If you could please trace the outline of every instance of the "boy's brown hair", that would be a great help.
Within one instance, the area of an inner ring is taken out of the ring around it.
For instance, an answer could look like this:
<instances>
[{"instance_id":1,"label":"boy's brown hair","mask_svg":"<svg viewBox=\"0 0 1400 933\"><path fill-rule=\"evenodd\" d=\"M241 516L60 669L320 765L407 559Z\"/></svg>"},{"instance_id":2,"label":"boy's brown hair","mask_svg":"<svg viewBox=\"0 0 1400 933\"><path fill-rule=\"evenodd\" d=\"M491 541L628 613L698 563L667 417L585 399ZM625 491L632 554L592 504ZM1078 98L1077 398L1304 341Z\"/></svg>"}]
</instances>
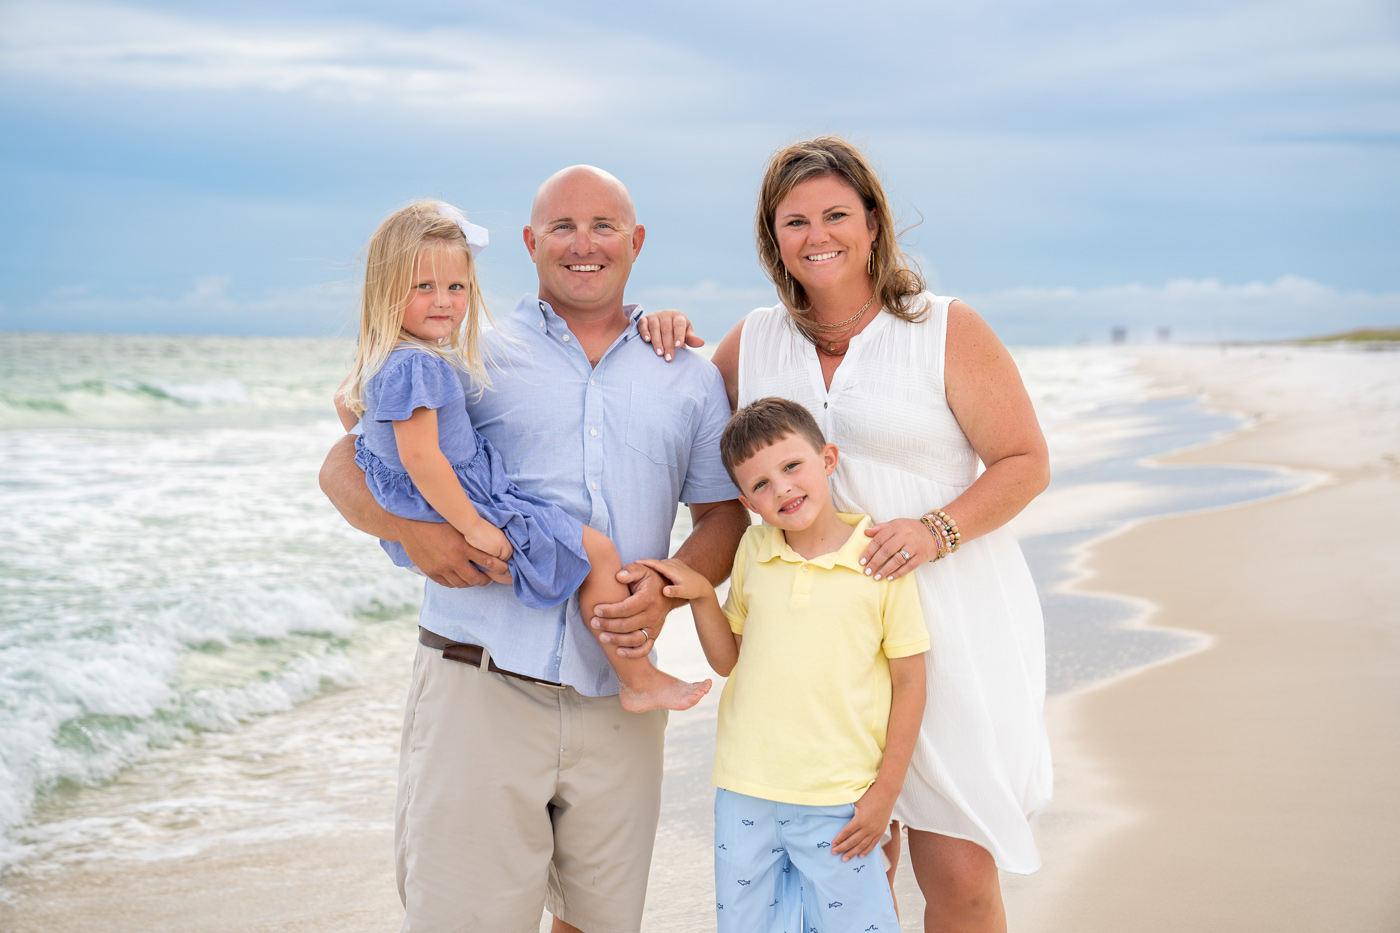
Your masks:
<instances>
[{"instance_id":1,"label":"boy's brown hair","mask_svg":"<svg viewBox=\"0 0 1400 933\"><path fill-rule=\"evenodd\" d=\"M758 400L736 412L727 425L720 440L720 450L722 461L732 481L738 482L734 471L736 465L741 464L763 448L794 434L805 439L819 452L827 443L820 428L806 407L790 400L777 397L767 397Z\"/></svg>"}]
</instances>

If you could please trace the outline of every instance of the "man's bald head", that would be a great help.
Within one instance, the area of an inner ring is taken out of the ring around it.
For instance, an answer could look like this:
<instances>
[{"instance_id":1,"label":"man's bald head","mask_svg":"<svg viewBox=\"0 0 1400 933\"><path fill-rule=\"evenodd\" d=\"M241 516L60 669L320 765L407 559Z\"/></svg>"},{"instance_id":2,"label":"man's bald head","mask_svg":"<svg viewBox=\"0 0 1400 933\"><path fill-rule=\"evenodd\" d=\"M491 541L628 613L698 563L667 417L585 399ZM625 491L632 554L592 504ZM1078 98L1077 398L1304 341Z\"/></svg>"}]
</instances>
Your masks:
<instances>
[{"instance_id":1,"label":"man's bald head","mask_svg":"<svg viewBox=\"0 0 1400 933\"><path fill-rule=\"evenodd\" d=\"M541 298L572 325L587 317L601 318L622 326L628 321L623 311L623 292L632 267L645 239L645 228L636 222L634 206L625 186L611 174L593 166L575 165L555 173L542 184L535 197L529 226L523 229L524 242L537 268Z\"/></svg>"},{"instance_id":2,"label":"man's bald head","mask_svg":"<svg viewBox=\"0 0 1400 933\"><path fill-rule=\"evenodd\" d=\"M580 196L593 196L597 198L599 215L613 214L617 220L630 227L636 224L635 209L628 190L615 176L597 167L588 165L574 165L558 171L543 182L535 195L529 224L538 230L560 216L559 201L573 202Z\"/></svg>"}]
</instances>

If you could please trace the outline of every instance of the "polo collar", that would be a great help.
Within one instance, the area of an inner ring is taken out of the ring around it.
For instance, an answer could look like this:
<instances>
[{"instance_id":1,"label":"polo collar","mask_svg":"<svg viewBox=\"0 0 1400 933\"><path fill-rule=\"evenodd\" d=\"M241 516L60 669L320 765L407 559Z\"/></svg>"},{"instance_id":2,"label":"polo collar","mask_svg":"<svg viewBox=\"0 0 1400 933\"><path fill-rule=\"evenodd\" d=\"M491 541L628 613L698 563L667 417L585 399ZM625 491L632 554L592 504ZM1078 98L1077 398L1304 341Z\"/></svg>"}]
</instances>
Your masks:
<instances>
[{"instance_id":1,"label":"polo collar","mask_svg":"<svg viewBox=\"0 0 1400 933\"><path fill-rule=\"evenodd\" d=\"M839 549L808 560L788 546L782 530L772 526L756 548L755 557L758 562L765 563L777 558L794 563L807 563L827 569L840 565L859 573L865 573L859 559L871 540L863 532L874 523L870 516L857 513L837 513L839 518L853 528L852 534Z\"/></svg>"}]
</instances>

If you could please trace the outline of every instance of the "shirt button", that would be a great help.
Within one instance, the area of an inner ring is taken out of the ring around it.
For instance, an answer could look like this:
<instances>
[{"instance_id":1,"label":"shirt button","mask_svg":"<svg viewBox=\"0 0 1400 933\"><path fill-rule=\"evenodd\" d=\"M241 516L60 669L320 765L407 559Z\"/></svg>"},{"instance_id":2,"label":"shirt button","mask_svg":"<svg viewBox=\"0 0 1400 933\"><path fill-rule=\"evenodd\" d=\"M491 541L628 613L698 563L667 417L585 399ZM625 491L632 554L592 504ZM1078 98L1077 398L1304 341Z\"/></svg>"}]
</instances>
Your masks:
<instances>
[{"instance_id":1,"label":"shirt button","mask_svg":"<svg viewBox=\"0 0 1400 933\"><path fill-rule=\"evenodd\" d=\"M802 568L803 572L808 572L810 569L810 567L805 565Z\"/></svg>"},{"instance_id":2,"label":"shirt button","mask_svg":"<svg viewBox=\"0 0 1400 933\"><path fill-rule=\"evenodd\" d=\"M829 408L829 403L826 402L825 401L823 406L825 410L826 409Z\"/></svg>"},{"instance_id":3,"label":"shirt button","mask_svg":"<svg viewBox=\"0 0 1400 933\"><path fill-rule=\"evenodd\" d=\"M591 484L593 490L597 490L599 485L595 482Z\"/></svg>"},{"instance_id":4,"label":"shirt button","mask_svg":"<svg viewBox=\"0 0 1400 933\"><path fill-rule=\"evenodd\" d=\"M596 386L596 382L593 378L589 380L589 385L592 386Z\"/></svg>"},{"instance_id":5,"label":"shirt button","mask_svg":"<svg viewBox=\"0 0 1400 933\"><path fill-rule=\"evenodd\" d=\"M597 436L598 432L597 432L596 428L590 428L590 435L593 436Z\"/></svg>"},{"instance_id":6,"label":"shirt button","mask_svg":"<svg viewBox=\"0 0 1400 933\"><path fill-rule=\"evenodd\" d=\"M562 340L567 343L570 339L570 335L566 334L562 336Z\"/></svg>"}]
</instances>

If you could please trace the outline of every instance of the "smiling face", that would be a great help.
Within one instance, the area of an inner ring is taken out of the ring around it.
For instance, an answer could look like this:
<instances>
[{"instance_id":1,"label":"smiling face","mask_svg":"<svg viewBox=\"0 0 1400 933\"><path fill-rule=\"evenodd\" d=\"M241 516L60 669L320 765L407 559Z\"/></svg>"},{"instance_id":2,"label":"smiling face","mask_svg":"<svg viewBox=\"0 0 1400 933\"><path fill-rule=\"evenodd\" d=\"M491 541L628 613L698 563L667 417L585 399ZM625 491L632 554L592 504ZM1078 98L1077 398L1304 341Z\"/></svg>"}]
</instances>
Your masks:
<instances>
[{"instance_id":1,"label":"smiling face","mask_svg":"<svg viewBox=\"0 0 1400 933\"><path fill-rule=\"evenodd\" d=\"M409 298L404 312L403 331L428 343L435 343L449 336L460 328L467 308L472 271L470 258L463 250L450 247L429 247L420 253L413 266Z\"/></svg>"},{"instance_id":2,"label":"smiling face","mask_svg":"<svg viewBox=\"0 0 1400 933\"><path fill-rule=\"evenodd\" d=\"M857 191L839 175L826 175L808 179L798 184L779 202L773 220L773 228L782 261L789 274L811 294L863 285L868 279L867 262L878 228L864 207Z\"/></svg>"},{"instance_id":3,"label":"smiling face","mask_svg":"<svg viewBox=\"0 0 1400 933\"><path fill-rule=\"evenodd\" d=\"M590 166L575 166L550 177L537 194L529 227L524 228L524 240L537 269L540 298L549 303L560 316L621 313L623 293L632 265L644 241L645 229L636 223L632 202L624 186L610 175Z\"/></svg>"},{"instance_id":4,"label":"smiling face","mask_svg":"<svg viewBox=\"0 0 1400 933\"><path fill-rule=\"evenodd\" d=\"M800 532L809 529L820 519L834 516L827 479L835 469L838 458L837 448L829 443L818 449L799 434L793 433L760 449L747 459L734 466L734 477L741 492L740 501L771 525L786 531Z\"/></svg>"}]
</instances>

